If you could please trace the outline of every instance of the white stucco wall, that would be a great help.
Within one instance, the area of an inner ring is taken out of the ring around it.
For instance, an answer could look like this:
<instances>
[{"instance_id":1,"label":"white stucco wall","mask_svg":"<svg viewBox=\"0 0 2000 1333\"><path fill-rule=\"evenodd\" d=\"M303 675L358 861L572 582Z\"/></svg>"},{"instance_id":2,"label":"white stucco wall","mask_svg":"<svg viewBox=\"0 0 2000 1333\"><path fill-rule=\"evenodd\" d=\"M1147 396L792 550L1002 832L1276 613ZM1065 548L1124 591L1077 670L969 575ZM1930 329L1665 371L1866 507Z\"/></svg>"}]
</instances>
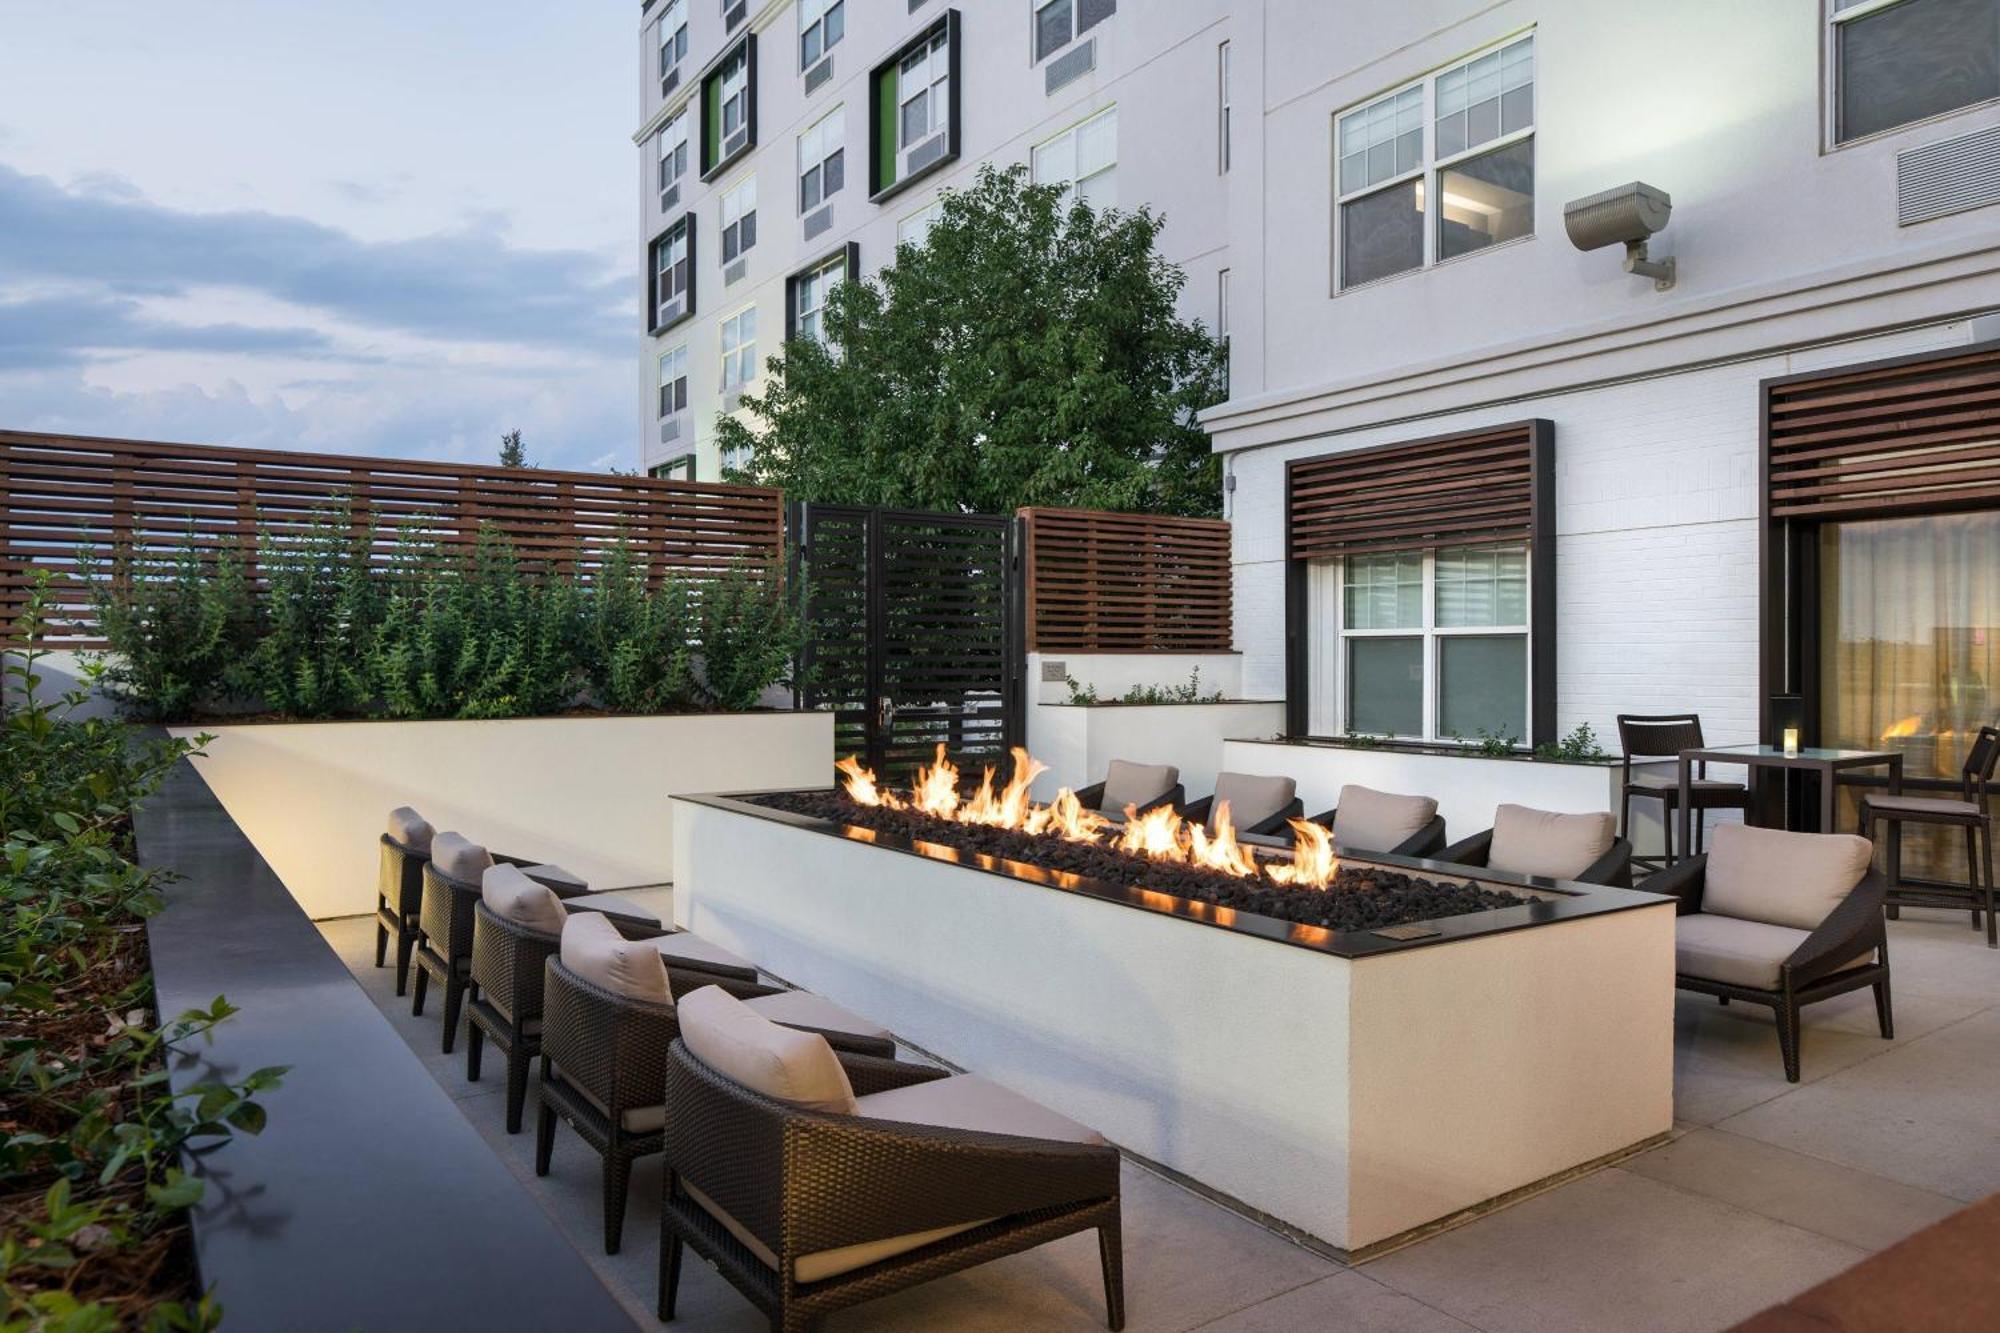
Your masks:
<instances>
[{"instance_id":1,"label":"white stucco wall","mask_svg":"<svg viewBox=\"0 0 2000 1333\"><path fill-rule=\"evenodd\" d=\"M1049 767L1032 789L1035 800L1052 800L1060 787L1078 788L1103 780L1113 758L1142 763L1169 763L1178 768L1189 800L1212 794L1217 773L1224 769L1225 741L1237 737L1275 736L1283 730L1283 704L1274 700L1208 704L1077 706L1044 703L1030 707L1028 722L1029 751Z\"/></svg>"}]
</instances>

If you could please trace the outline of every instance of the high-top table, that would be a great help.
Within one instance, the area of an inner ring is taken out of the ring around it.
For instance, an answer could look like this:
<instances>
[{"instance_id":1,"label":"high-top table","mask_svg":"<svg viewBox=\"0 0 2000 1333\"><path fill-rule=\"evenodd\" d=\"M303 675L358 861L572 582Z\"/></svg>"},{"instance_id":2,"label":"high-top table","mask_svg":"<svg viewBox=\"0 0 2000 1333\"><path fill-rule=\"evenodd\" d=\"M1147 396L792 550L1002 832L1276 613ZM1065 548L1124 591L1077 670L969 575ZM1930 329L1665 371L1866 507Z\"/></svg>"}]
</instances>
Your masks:
<instances>
[{"instance_id":1,"label":"high-top table","mask_svg":"<svg viewBox=\"0 0 2000 1333\"><path fill-rule=\"evenodd\" d=\"M1904 760L1900 752L1804 747L1789 752L1778 746L1754 744L1683 749L1678 756L1679 809L1678 820L1679 845L1683 855L1691 853L1692 774L1696 764L1706 762L1742 765L1754 770L1760 768L1810 772L1820 775L1820 832L1834 832L1836 774L1845 769L1887 766L1890 794L1900 794Z\"/></svg>"}]
</instances>

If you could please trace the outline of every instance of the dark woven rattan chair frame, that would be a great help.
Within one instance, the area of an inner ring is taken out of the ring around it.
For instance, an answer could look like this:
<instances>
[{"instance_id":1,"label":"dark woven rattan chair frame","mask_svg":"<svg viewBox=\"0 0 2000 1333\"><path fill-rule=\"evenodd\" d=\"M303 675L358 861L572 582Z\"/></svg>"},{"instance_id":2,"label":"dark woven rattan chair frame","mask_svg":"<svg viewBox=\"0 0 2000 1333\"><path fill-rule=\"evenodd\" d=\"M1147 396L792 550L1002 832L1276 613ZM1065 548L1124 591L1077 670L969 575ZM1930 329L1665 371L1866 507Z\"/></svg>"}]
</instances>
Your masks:
<instances>
[{"instance_id":1,"label":"dark woven rattan chair frame","mask_svg":"<svg viewBox=\"0 0 2000 1333\"><path fill-rule=\"evenodd\" d=\"M1621 887L1631 887L1632 846L1628 839L1618 836L1604 853L1576 875L1564 877L1574 882ZM1488 829L1443 849L1435 854L1434 860L1481 868L1489 866L1493 829Z\"/></svg>"},{"instance_id":2,"label":"dark woven rattan chair frame","mask_svg":"<svg viewBox=\"0 0 2000 1333\"><path fill-rule=\"evenodd\" d=\"M1340 848L1357 852L1376 851L1411 857L1431 857L1445 847L1447 834L1446 819L1441 815L1434 815L1427 824L1395 847L1384 849L1362 848ZM1311 822L1332 830L1337 813L1336 807L1312 816ZM1285 831L1288 841L1294 837L1288 825Z\"/></svg>"},{"instance_id":3,"label":"dark woven rattan chair frame","mask_svg":"<svg viewBox=\"0 0 2000 1333\"><path fill-rule=\"evenodd\" d=\"M430 982L434 980L445 989L442 1049L448 1055L454 1050L459 1017L470 976L474 913L481 891L479 884L453 878L428 861L423 868L423 884L415 958L418 968L412 1000L412 1014L422 1015Z\"/></svg>"},{"instance_id":4,"label":"dark woven rattan chair frame","mask_svg":"<svg viewBox=\"0 0 2000 1333\"><path fill-rule=\"evenodd\" d=\"M659 1315L672 1320L684 1246L693 1248L770 1318L772 1329L795 1333L830 1313L1076 1233L1098 1231L1109 1328L1124 1327L1119 1155L1109 1146L1068 1143L809 1112L760 1096L713 1071L677 1041L668 1053L666 1094L673 1111L666 1133L668 1161L663 1181ZM846 1274L809 1284L792 1278L798 1257L891 1236L970 1222L985 1224ZM841 1054L857 1096L941 1077L942 1071ZM780 1257L779 1269L769 1268L686 1194L690 1182Z\"/></svg>"},{"instance_id":5,"label":"dark woven rattan chair frame","mask_svg":"<svg viewBox=\"0 0 2000 1333\"><path fill-rule=\"evenodd\" d=\"M1801 1010L1810 1004L1859 989L1873 988L1880 1035L1893 1040L1891 980L1884 919L1885 881L1871 870L1780 967L1781 986L1766 991L1677 972L1676 987L1717 997L1723 1004L1735 999L1773 1009L1787 1081L1798 1082L1800 1075ZM1639 887L1646 891L1670 895L1678 899L1677 916L1700 912L1707 857L1698 854L1647 878ZM1873 948L1875 962L1844 969L1842 964Z\"/></svg>"},{"instance_id":6,"label":"dark woven rattan chair frame","mask_svg":"<svg viewBox=\"0 0 2000 1333\"><path fill-rule=\"evenodd\" d=\"M378 902L376 913L375 967L384 967L389 940L394 938L396 950L396 996L406 995L411 956L420 930L419 921L422 891L422 871L428 860L428 854L398 842L385 833L379 837Z\"/></svg>"}]
</instances>

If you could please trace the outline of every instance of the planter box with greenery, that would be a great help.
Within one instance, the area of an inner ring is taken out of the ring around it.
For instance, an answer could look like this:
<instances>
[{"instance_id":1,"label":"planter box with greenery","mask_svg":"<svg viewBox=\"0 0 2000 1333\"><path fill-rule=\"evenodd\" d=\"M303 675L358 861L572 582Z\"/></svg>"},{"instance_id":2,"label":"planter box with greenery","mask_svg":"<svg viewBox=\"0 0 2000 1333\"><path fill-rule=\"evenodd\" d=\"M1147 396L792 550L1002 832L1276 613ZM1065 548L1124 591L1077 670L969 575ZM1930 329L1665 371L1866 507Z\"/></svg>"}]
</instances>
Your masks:
<instances>
[{"instance_id":1,"label":"planter box with greenery","mask_svg":"<svg viewBox=\"0 0 2000 1333\"><path fill-rule=\"evenodd\" d=\"M1198 666L1183 684L1136 684L1117 697L1100 697L1096 689L1070 679L1067 700L1038 703L1028 718L1028 749L1050 768L1037 779L1032 792L1038 800L1052 800L1060 787L1076 789L1102 780L1111 760L1171 764L1178 768L1188 796L1197 799L1212 792L1217 773L1223 769L1223 742L1233 737L1279 734L1285 721L1283 701L1230 699L1219 690L1205 689Z\"/></svg>"}]
</instances>

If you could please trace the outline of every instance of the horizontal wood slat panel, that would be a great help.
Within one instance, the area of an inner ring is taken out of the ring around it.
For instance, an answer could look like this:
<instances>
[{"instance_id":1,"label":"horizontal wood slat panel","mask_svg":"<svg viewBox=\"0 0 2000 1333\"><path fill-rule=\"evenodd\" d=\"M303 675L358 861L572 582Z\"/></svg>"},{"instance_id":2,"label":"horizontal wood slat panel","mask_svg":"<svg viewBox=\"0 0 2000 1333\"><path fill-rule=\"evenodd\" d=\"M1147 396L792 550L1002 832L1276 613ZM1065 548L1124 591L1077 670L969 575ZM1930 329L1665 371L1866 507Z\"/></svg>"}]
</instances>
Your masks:
<instances>
[{"instance_id":1,"label":"horizontal wood slat panel","mask_svg":"<svg viewBox=\"0 0 2000 1333\"><path fill-rule=\"evenodd\" d=\"M2000 504L2000 376L2000 347L1986 347L1771 383L1768 388L1767 449L1770 515L1774 518L1825 519L1886 516Z\"/></svg>"},{"instance_id":2,"label":"horizontal wood slat panel","mask_svg":"<svg viewBox=\"0 0 2000 1333\"><path fill-rule=\"evenodd\" d=\"M1536 468L1532 421L1295 461L1288 465L1288 548L1291 558L1321 558L1365 551L1403 550L1494 541L1528 541L1532 534Z\"/></svg>"},{"instance_id":3,"label":"horizontal wood slat panel","mask_svg":"<svg viewBox=\"0 0 2000 1333\"><path fill-rule=\"evenodd\" d=\"M1045 652L1227 652L1233 644L1233 575L1230 525L1224 520L1032 507L1020 510L1026 532L1026 573L1030 648Z\"/></svg>"},{"instance_id":4,"label":"horizontal wood slat panel","mask_svg":"<svg viewBox=\"0 0 2000 1333\"><path fill-rule=\"evenodd\" d=\"M622 536L652 568L699 576L744 567L775 567L784 547L781 493L767 488L597 474L0 431L0 636L10 642L38 570L54 576L61 625L47 640L65 647L100 648L77 575L77 550L88 543L103 556L138 541L152 554L192 547L206 554L232 549L254 559L259 535L288 536L307 532L312 521L345 510L356 533L374 531L373 556L387 562L403 538L418 538L456 549L471 546L488 527L505 536L523 558L556 570L588 572Z\"/></svg>"}]
</instances>

